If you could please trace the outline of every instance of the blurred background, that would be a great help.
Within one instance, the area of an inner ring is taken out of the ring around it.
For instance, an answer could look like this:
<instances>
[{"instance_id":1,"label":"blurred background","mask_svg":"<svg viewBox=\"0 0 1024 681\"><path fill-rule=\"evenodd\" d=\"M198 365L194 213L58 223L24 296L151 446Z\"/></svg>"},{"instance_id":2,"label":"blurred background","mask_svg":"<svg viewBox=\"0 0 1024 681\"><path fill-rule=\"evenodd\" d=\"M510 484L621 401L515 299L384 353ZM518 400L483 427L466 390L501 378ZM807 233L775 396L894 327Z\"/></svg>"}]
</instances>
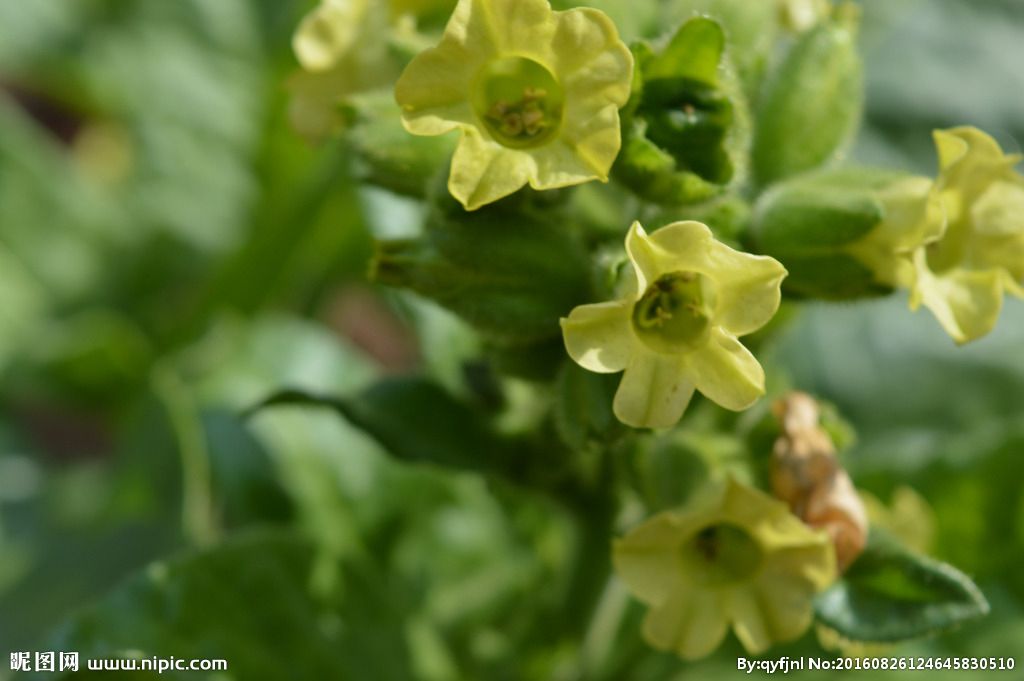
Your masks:
<instances>
[{"instance_id":1,"label":"blurred background","mask_svg":"<svg viewBox=\"0 0 1024 681\"><path fill-rule=\"evenodd\" d=\"M577 652L559 638L573 627L563 576L570 522L544 500L494 487L473 474L449 474L390 461L375 442L330 414L284 407L243 420L241 412L284 385L335 395L363 388L380 376L424 371L457 391L477 341L456 320L428 304L365 283L373 237L414 231L420 219L417 204L363 185L343 142L311 146L289 127L287 80L296 69L290 35L312 3L281 0L8 0L0 2L0 651L140 649L150 654L226 658L233 667L223 679L551 679ZM1024 650L1024 489L1024 304L1010 299L995 334L957 350L926 311L911 315L900 296L857 305L809 305L772 350L767 362L787 367L796 385L834 402L859 435L846 460L856 483L888 505L899 497L923 547L974 577L993 605L990 617L953 634L900 647L899 654L1008 656ZM933 174L932 128L971 123L992 133L1008 151L1020 151L1024 133L1024 3L1013 0L872 0L863 2L868 112L855 160ZM649 652L626 678L673 679L682 670L676 659ZM682 675L727 679L739 650L734 644ZM161 562L188 549L221 545L229 537L241 537L192 566Z\"/></svg>"}]
</instances>

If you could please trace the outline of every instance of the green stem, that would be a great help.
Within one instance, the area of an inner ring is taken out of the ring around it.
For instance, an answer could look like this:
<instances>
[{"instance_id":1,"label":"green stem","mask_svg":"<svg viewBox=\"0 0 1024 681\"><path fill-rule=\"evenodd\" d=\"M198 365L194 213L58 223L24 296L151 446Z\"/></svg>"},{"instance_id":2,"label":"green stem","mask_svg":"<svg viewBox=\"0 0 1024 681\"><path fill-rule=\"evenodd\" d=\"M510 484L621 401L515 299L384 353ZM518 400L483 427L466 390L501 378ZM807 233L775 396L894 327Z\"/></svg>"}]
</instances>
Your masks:
<instances>
[{"instance_id":1,"label":"green stem","mask_svg":"<svg viewBox=\"0 0 1024 681\"><path fill-rule=\"evenodd\" d=\"M610 659L616 648L616 640L631 597L622 584L611 574L607 581L583 641L580 659L579 678L593 681L597 679L606 678Z\"/></svg>"},{"instance_id":2,"label":"green stem","mask_svg":"<svg viewBox=\"0 0 1024 681\"><path fill-rule=\"evenodd\" d=\"M206 546L215 542L220 534L213 510L212 473L204 429L195 404L187 388L175 371L165 365L159 365L153 369L152 378L154 392L164 405L172 428L177 438L182 467L182 529L187 540L198 546Z\"/></svg>"}]
</instances>

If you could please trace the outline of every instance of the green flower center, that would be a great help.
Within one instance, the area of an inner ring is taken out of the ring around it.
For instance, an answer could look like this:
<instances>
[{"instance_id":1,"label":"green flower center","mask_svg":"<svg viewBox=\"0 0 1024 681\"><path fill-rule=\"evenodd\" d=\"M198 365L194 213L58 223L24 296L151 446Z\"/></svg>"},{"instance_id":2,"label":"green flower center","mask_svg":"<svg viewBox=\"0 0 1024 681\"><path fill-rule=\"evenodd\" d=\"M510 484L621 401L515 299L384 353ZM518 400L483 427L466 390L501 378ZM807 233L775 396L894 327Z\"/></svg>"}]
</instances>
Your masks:
<instances>
[{"instance_id":1,"label":"green flower center","mask_svg":"<svg viewBox=\"0 0 1024 681\"><path fill-rule=\"evenodd\" d=\"M504 146L519 149L541 146L557 133L564 114L564 92L552 73L538 62L522 57L496 59L482 69L475 88L474 108L477 115L494 138Z\"/></svg>"},{"instance_id":2,"label":"green flower center","mask_svg":"<svg viewBox=\"0 0 1024 681\"><path fill-rule=\"evenodd\" d=\"M692 537L682 548L684 564L688 577L694 577L703 584L726 584L740 581L750 577L758 570L763 562L764 552L757 540L743 528L730 523L719 523L705 528Z\"/></svg>"},{"instance_id":3,"label":"green flower center","mask_svg":"<svg viewBox=\"0 0 1024 681\"><path fill-rule=\"evenodd\" d=\"M707 339L711 329L710 309L711 287L706 277L693 272L674 272L662 276L650 285L639 301L634 305L632 319L634 329L639 338L653 350L663 353L677 353L695 348Z\"/></svg>"}]
</instances>

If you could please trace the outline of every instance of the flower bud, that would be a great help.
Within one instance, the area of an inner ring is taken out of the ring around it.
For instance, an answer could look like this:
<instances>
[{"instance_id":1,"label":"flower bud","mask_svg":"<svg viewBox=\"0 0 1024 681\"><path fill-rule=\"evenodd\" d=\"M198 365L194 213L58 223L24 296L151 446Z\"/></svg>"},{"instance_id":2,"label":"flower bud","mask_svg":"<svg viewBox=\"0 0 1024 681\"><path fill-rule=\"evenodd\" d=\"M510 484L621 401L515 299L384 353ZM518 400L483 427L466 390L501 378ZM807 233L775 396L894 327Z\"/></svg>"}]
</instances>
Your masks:
<instances>
[{"instance_id":1,"label":"flower bud","mask_svg":"<svg viewBox=\"0 0 1024 681\"><path fill-rule=\"evenodd\" d=\"M932 182L928 179L877 169L849 168L804 175L778 185L762 195L755 208L752 224L752 234L758 250L779 259L791 273L783 285L788 295L833 300L846 300L889 293L894 287L906 285L912 269L910 252L943 232L945 216Z\"/></svg>"},{"instance_id":2,"label":"flower bud","mask_svg":"<svg viewBox=\"0 0 1024 681\"><path fill-rule=\"evenodd\" d=\"M685 23L662 51L657 53L646 43L638 43L634 48L637 65L632 96L623 116L623 147L614 167L616 177L641 197L658 203L673 204L695 203L713 197L741 175L748 128L746 105L734 75L724 62L725 35L714 20L698 17Z\"/></svg>"},{"instance_id":3,"label":"flower bud","mask_svg":"<svg viewBox=\"0 0 1024 681\"><path fill-rule=\"evenodd\" d=\"M767 63L775 47L779 31L780 8L771 0L666 0L665 14L668 20L681 21L697 16L709 17L721 25L726 35L730 60L734 63L745 92L751 100L755 99L760 87Z\"/></svg>"},{"instance_id":4,"label":"flower bud","mask_svg":"<svg viewBox=\"0 0 1024 681\"><path fill-rule=\"evenodd\" d=\"M441 188L442 196L432 209L425 233L418 238L380 242L371 274L379 283L410 289L453 311L475 327L486 339L502 346L531 344L558 337L560 316L590 296L590 260L576 232L567 228L561 210L539 195L518 195L471 213L464 212Z\"/></svg>"},{"instance_id":5,"label":"flower bud","mask_svg":"<svg viewBox=\"0 0 1024 681\"><path fill-rule=\"evenodd\" d=\"M387 90L352 96L339 110L344 121L348 148L355 158L356 174L360 179L400 194L416 197L424 196L437 169L446 163L454 147L454 140L447 137L415 137L408 135L401 123L401 111Z\"/></svg>"},{"instance_id":6,"label":"flower bud","mask_svg":"<svg viewBox=\"0 0 1024 681\"><path fill-rule=\"evenodd\" d=\"M864 98L862 63L856 48L856 15L847 8L837 20L825 22L799 36L775 74L768 83L759 109L753 148L753 167L758 184L767 185L800 172L810 170L839 157L854 137L859 124Z\"/></svg>"}]
</instances>

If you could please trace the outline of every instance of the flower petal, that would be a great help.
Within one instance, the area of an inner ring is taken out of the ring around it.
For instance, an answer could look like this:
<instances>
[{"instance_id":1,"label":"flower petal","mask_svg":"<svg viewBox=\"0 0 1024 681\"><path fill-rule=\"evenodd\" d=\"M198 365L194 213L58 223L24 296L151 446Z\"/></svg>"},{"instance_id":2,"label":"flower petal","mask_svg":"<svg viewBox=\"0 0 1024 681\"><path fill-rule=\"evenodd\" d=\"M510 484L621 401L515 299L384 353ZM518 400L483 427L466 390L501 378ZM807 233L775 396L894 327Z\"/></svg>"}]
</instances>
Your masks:
<instances>
[{"instance_id":1,"label":"flower petal","mask_svg":"<svg viewBox=\"0 0 1024 681\"><path fill-rule=\"evenodd\" d=\"M928 269L923 249L915 255L917 278L910 300L911 309L916 309L923 303L957 344L962 344L986 335L995 327L1001 310L1005 273L1001 269L971 270L956 268L937 276Z\"/></svg>"},{"instance_id":2,"label":"flower petal","mask_svg":"<svg viewBox=\"0 0 1024 681\"><path fill-rule=\"evenodd\" d=\"M566 109L562 137L597 178L606 180L611 167L621 148L619 110L629 100L633 74L633 56L620 39L616 27L606 15L594 9L582 8L557 14L557 29L553 38L555 67L566 93Z\"/></svg>"},{"instance_id":3,"label":"flower petal","mask_svg":"<svg viewBox=\"0 0 1024 681\"><path fill-rule=\"evenodd\" d=\"M613 410L617 418L627 425L639 428L664 428L673 426L681 417L692 396L694 388L683 372L680 357L658 354L636 347L613 400Z\"/></svg>"},{"instance_id":4,"label":"flower petal","mask_svg":"<svg viewBox=\"0 0 1024 681\"><path fill-rule=\"evenodd\" d=\"M730 605L733 630L748 653L754 655L763 653L774 644L792 640L800 636L810 625L813 618L812 601L815 591L814 587L797 576L781 574L748 586L733 593Z\"/></svg>"},{"instance_id":5,"label":"flower petal","mask_svg":"<svg viewBox=\"0 0 1024 681\"><path fill-rule=\"evenodd\" d=\"M606 303L579 306L572 310L568 317L561 320L564 342L569 355L577 364L593 372L610 373L621 371L627 367L633 347L633 337L630 325L631 306L629 301L614 301Z\"/></svg>"},{"instance_id":6,"label":"flower petal","mask_svg":"<svg viewBox=\"0 0 1024 681\"><path fill-rule=\"evenodd\" d=\"M939 157L940 173L938 183L943 190L956 192L965 204L973 202L990 184L1008 173L1021 157L1004 154L999 145L992 137L975 127L959 127L951 129L935 131L934 137Z\"/></svg>"},{"instance_id":7,"label":"flower petal","mask_svg":"<svg viewBox=\"0 0 1024 681\"><path fill-rule=\"evenodd\" d=\"M719 646L728 631L728 616L720 593L713 589L682 589L674 593L666 603L651 608L643 622L643 634L646 641L657 649L674 651L682 658L692 660L707 656Z\"/></svg>"},{"instance_id":8,"label":"flower petal","mask_svg":"<svg viewBox=\"0 0 1024 681\"><path fill-rule=\"evenodd\" d=\"M638 295L642 295L649 285L663 274L679 271L707 271L707 249L713 238L710 229L701 223L692 221L674 223L661 228L649 236L639 222L634 222L626 238L626 250L636 270L638 285Z\"/></svg>"},{"instance_id":9,"label":"flower petal","mask_svg":"<svg viewBox=\"0 0 1024 681\"><path fill-rule=\"evenodd\" d=\"M834 551L824 534L819 534L813 544L769 552L766 562L755 583L736 593L730 603L734 630L748 652L755 654L762 652L775 643L790 641L802 635L811 624L813 617L812 603L814 595L833 582L837 574Z\"/></svg>"},{"instance_id":10,"label":"flower petal","mask_svg":"<svg viewBox=\"0 0 1024 681\"><path fill-rule=\"evenodd\" d=\"M697 529L693 522L684 515L671 512L662 512L650 518L632 530L623 538L613 543L613 564L616 573L638 599L650 604L664 603L672 591L684 586L681 582L681 559L680 546L687 537Z\"/></svg>"},{"instance_id":11,"label":"flower petal","mask_svg":"<svg viewBox=\"0 0 1024 681\"><path fill-rule=\"evenodd\" d=\"M741 412L753 405L765 392L765 376L762 368L755 357L734 337L715 327L707 344L697 349L686 358L686 373L701 393L724 408Z\"/></svg>"},{"instance_id":12,"label":"flower petal","mask_svg":"<svg viewBox=\"0 0 1024 681\"><path fill-rule=\"evenodd\" d=\"M799 523L805 536L802 542L795 537L797 533L793 532L794 538L786 547L772 552L759 578L762 583L769 584L786 576L798 576L809 584L813 592L822 590L834 582L837 575L837 568L835 551L827 533L822 530L811 530L794 516L794 522Z\"/></svg>"},{"instance_id":13,"label":"flower petal","mask_svg":"<svg viewBox=\"0 0 1024 681\"><path fill-rule=\"evenodd\" d=\"M1014 236L1024 241L1024 182L1013 182L1002 180L993 183L971 207L972 224L977 233L987 236Z\"/></svg>"},{"instance_id":14,"label":"flower petal","mask_svg":"<svg viewBox=\"0 0 1024 681\"><path fill-rule=\"evenodd\" d=\"M449 192L470 211L509 195L523 187L535 172L535 160L526 152L508 149L493 141L483 138L476 128L464 128L463 135L453 157L448 184Z\"/></svg>"},{"instance_id":15,"label":"flower petal","mask_svg":"<svg viewBox=\"0 0 1024 681\"><path fill-rule=\"evenodd\" d=\"M636 220L631 226L626 238L625 245L627 254L634 268L636 276L638 298L643 295L649 285L661 275L660 264L661 256L656 248L651 242L644 227Z\"/></svg>"},{"instance_id":16,"label":"flower petal","mask_svg":"<svg viewBox=\"0 0 1024 681\"><path fill-rule=\"evenodd\" d=\"M531 150L536 163L536 171L530 179L530 184L534 189L543 190L572 186L597 179L603 181L607 180L608 167L602 168L591 162L582 149L563 138L541 147Z\"/></svg>"},{"instance_id":17,"label":"flower petal","mask_svg":"<svg viewBox=\"0 0 1024 681\"><path fill-rule=\"evenodd\" d=\"M715 316L716 321L733 335L740 336L751 333L765 325L777 312L781 301L781 283L788 273L781 263L769 256L757 256L737 251L717 241L712 241L709 245L710 276L715 282L718 297Z\"/></svg>"},{"instance_id":18,"label":"flower petal","mask_svg":"<svg viewBox=\"0 0 1024 681\"><path fill-rule=\"evenodd\" d=\"M457 13L464 3L470 6L469 17L487 25L490 37L499 53L515 53L534 59L547 66L553 65L550 47L556 26L555 14L546 0L461 0Z\"/></svg>"},{"instance_id":19,"label":"flower petal","mask_svg":"<svg viewBox=\"0 0 1024 681\"><path fill-rule=\"evenodd\" d=\"M403 123L410 133L421 135L436 135L445 133L460 126L473 124L475 119L469 99L469 94L472 84L474 64L466 58L465 53L451 42L442 41L439 46L425 50L414 58L400 76L395 89L395 97L403 112Z\"/></svg>"}]
</instances>

